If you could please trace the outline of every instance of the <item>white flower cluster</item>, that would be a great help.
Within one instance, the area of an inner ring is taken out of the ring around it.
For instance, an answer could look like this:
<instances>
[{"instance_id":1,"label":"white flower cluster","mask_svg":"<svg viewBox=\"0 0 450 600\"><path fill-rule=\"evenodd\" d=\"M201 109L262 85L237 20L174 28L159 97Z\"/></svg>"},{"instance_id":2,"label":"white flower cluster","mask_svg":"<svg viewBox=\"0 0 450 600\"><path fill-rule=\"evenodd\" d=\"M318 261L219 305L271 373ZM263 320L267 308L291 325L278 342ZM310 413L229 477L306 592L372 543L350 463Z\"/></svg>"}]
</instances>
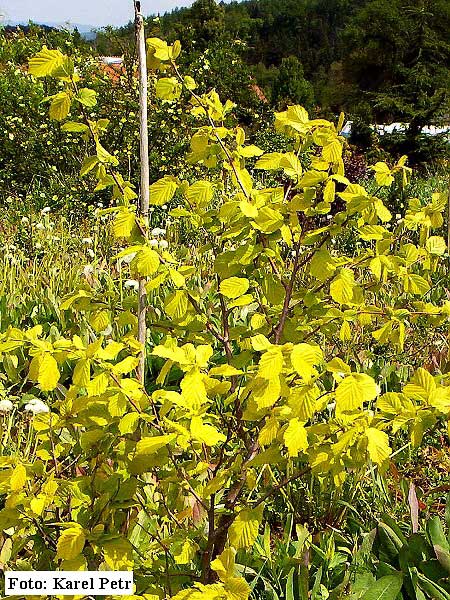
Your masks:
<instances>
[{"instance_id":1,"label":"white flower cluster","mask_svg":"<svg viewBox=\"0 0 450 600\"><path fill-rule=\"evenodd\" d=\"M37 398L31 398L24 408L25 411L30 412L34 415L47 413L50 412L49 406L44 402ZM8 399L2 399L0 402L0 414L6 414L12 412L14 408L14 405L12 401Z\"/></svg>"}]
</instances>

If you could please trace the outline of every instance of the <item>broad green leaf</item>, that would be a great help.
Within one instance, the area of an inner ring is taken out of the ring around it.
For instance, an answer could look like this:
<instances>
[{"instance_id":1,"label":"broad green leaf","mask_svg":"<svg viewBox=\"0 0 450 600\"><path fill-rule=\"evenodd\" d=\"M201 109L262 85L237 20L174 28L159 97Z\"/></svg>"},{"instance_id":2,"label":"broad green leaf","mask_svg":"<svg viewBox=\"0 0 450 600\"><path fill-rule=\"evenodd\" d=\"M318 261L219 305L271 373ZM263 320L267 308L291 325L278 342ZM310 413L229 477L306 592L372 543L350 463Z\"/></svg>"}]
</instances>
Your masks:
<instances>
[{"instance_id":1,"label":"broad green leaf","mask_svg":"<svg viewBox=\"0 0 450 600\"><path fill-rule=\"evenodd\" d=\"M75 97L75 99L83 105L89 108L94 107L97 103L97 94L94 90L87 88L80 89Z\"/></svg>"},{"instance_id":2,"label":"broad green leaf","mask_svg":"<svg viewBox=\"0 0 450 600\"><path fill-rule=\"evenodd\" d=\"M369 589L362 596L361 600L396 600L397 597L402 587L403 581L401 573L397 575L389 575L385 576L373 583Z\"/></svg>"},{"instance_id":3,"label":"broad green leaf","mask_svg":"<svg viewBox=\"0 0 450 600\"><path fill-rule=\"evenodd\" d=\"M180 97L182 89L181 85L175 77L164 77L166 78L161 78L157 81L155 90L157 98L168 101L172 101Z\"/></svg>"}]
</instances>

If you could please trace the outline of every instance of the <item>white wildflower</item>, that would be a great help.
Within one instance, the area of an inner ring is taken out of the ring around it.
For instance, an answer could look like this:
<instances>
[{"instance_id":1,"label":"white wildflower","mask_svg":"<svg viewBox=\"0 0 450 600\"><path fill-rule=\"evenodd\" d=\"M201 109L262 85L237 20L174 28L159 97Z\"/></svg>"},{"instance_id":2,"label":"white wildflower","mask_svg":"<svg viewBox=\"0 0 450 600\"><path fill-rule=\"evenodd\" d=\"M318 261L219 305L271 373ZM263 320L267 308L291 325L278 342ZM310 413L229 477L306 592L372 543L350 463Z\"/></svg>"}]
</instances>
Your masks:
<instances>
[{"instance_id":1,"label":"white wildflower","mask_svg":"<svg viewBox=\"0 0 450 600\"><path fill-rule=\"evenodd\" d=\"M157 247L159 242L158 241L157 239L153 239L149 240L149 245L152 247Z\"/></svg>"},{"instance_id":2,"label":"white wildflower","mask_svg":"<svg viewBox=\"0 0 450 600\"><path fill-rule=\"evenodd\" d=\"M159 243L159 247L162 249L167 249L169 245L167 241L167 240L162 239Z\"/></svg>"},{"instance_id":3,"label":"white wildflower","mask_svg":"<svg viewBox=\"0 0 450 600\"><path fill-rule=\"evenodd\" d=\"M82 243L86 245L92 245L93 241L94 240L90 237L86 237L88 238L82 238Z\"/></svg>"},{"instance_id":4,"label":"white wildflower","mask_svg":"<svg viewBox=\"0 0 450 600\"><path fill-rule=\"evenodd\" d=\"M39 230L43 230L45 229L45 225L41 223L37 223L36 225L36 229Z\"/></svg>"},{"instance_id":5,"label":"white wildflower","mask_svg":"<svg viewBox=\"0 0 450 600\"><path fill-rule=\"evenodd\" d=\"M47 206L42 209L41 213L45 215L46 214L50 213L51 212L51 208Z\"/></svg>"},{"instance_id":6,"label":"white wildflower","mask_svg":"<svg viewBox=\"0 0 450 600\"><path fill-rule=\"evenodd\" d=\"M165 230L158 227L156 227L151 231L151 235L154 237L158 237L164 235L165 231Z\"/></svg>"},{"instance_id":7,"label":"white wildflower","mask_svg":"<svg viewBox=\"0 0 450 600\"><path fill-rule=\"evenodd\" d=\"M95 258L95 254L93 250L90 247L87 251L88 256L91 258Z\"/></svg>"},{"instance_id":8,"label":"white wildflower","mask_svg":"<svg viewBox=\"0 0 450 600\"><path fill-rule=\"evenodd\" d=\"M13 408L13 404L10 400L6 399L4 399L0 401L0 413L6 413L11 412Z\"/></svg>"},{"instance_id":9,"label":"white wildflower","mask_svg":"<svg viewBox=\"0 0 450 600\"><path fill-rule=\"evenodd\" d=\"M21 222L24 226L25 225L29 223L29 221L28 217L25 216L21 218Z\"/></svg>"},{"instance_id":10,"label":"white wildflower","mask_svg":"<svg viewBox=\"0 0 450 600\"><path fill-rule=\"evenodd\" d=\"M46 404L41 400L37 398L32 398L25 406L25 410L29 412L31 412L35 415L37 414L41 414L50 412L50 410L47 404Z\"/></svg>"},{"instance_id":11,"label":"white wildflower","mask_svg":"<svg viewBox=\"0 0 450 600\"><path fill-rule=\"evenodd\" d=\"M131 280L126 280L124 283L124 287L130 289L132 289L136 291L139 289L139 282L136 280L129 279Z\"/></svg>"}]
</instances>

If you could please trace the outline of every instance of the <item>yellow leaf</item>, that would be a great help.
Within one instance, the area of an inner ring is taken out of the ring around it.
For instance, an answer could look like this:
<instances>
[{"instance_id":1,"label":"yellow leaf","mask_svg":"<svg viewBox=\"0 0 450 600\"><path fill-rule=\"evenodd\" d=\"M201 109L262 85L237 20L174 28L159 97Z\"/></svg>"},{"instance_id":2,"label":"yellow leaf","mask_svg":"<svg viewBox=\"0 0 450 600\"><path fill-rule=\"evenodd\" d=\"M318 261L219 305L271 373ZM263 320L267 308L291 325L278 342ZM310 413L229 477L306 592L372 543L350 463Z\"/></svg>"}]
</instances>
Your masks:
<instances>
[{"instance_id":1,"label":"yellow leaf","mask_svg":"<svg viewBox=\"0 0 450 600\"><path fill-rule=\"evenodd\" d=\"M258 440L261 446L268 446L276 439L279 429L279 425L275 417L270 417L272 418L267 419L264 426L259 433Z\"/></svg>"},{"instance_id":2,"label":"yellow leaf","mask_svg":"<svg viewBox=\"0 0 450 600\"><path fill-rule=\"evenodd\" d=\"M30 377L38 382L42 391L51 391L57 387L60 375L57 362L50 353L45 352L45 353L35 356L32 360L30 366Z\"/></svg>"},{"instance_id":3,"label":"yellow leaf","mask_svg":"<svg viewBox=\"0 0 450 600\"><path fill-rule=\"evenodd\" d=\"M165 176L151 185L150 188L150 203L158 206L166 204L171 201L178 187L177 181L174 177L170 176Z\"/></svg>"},{"instance_id":4,"label":"yellow leaf","mask_svg":"<svg viewBox=\"0 0 450 600\"><path fill-rule=\"evenodd\" d=\"M314 367L323 361L323 352L319 347L304 343L295 345L291 353L291 358L292 366L296 371L304 380L308 380L313 376L317 375L317 371Z\"/></svg>"},{"instance_id":5,"label":"yellow leaf","mask_svg":"<svg viewBox=\"0 0 450 600\"><path fill-rule=\"evenodd\" d=\"M50 50L44 45L41 51L36 54L29 62L29 73L37 77L44 77L53 74L64 62L66 56L58 50Z\"/></svg>"},{"instance_id":6,"label":"yellow leaf","mask_svg":"<svg viewBox=\"0 0 450 600\"><path fill-rule=\"evenodd\" d=\"M298 457L299 452L308 450L308 444L307 433L303 423L302 424L298 418L295 418L290 420L287 428L284 433L284 441L290 457Z\"/></svg>"},{"instance_id":7,"label":"yellow leaf","mask_svg":"<svg viewBox=\"0 0 450 600\"><path fill-rule=\"evenodd\" d=\"M78 557L81 553L84 547L85 541L85 535L81 526L79 525L67 528L60 535L57 545L57 559L72 560Z\"/></svg>"},{"instance_id":8,"label":"yellow leaf","mask_svg":"<svg viewBox=\"0 0 450 600\"><path fill-rule=\"evenodd\" d=\"M157 252L146 246L145 246L137 253L132 262L132 266L136 269L141 276L149 276L153 275L157 271L160 264L160 258Z\"/></svg>"},{"instance_id":9,"label":"yellow leaf","mask_svg":"<svg viewBox=\"0 0 450 600\"><path fill-rule=\"evenodd\" d=\"M152 454L156 452L168 444L172 442L177 438L176 434L168 434L166 435L147 437L142 438L136 445L136 455L147 455Z\"/></svg>"},{"instance_id":10,"label":"yellow leaf","mask_svg":"<svg viewBox=\"0 0 450 600\"><path fill-rule=\"evenodd\" d=\"M231 277L224 280L220 283L220 287L219 289L220 293L228 298L234 299L246 293L249 288L249 283L248 279L244 278L235 277Z\"/></svg>"},{"instance_id":11,"label":"yellow leaf","mask_svg":"<svg viewBox=\"0 0 450 600\"><path fill-rule=\"evenodd\" d=\"M203 423L201 417L196 416L191 419L191 426L190 428L192 437L197 441L203 443L208 446L213 446L223 441L227 438L214 427L210 425Z\"/></svg>"},{"instance_id":12,"label":"yellow leaf","mask_svg":"<svg viewBox=\"0 0 450 600\"><path fill-rule=\"evenodd\" d=\"M26 468L22 464L18 464L14 469L11 475L10 480L10 485L11 491L20 491L25 485L27 477Z\"/></svg>"},{"instance_id":13,"label":"yellow leaf","mask_svg":"<svg viewBox=\"0 0 450 600\"><path fill-rule=\"evenodd\" d=\"M261 506L254 510L245 509L240 512L232 524L229 530L229 536L230 544L237 550L241 548L248 548L253 545L257 537L260 524L262 520L263 507Z\"/></svg>"},{"instance_id":14,"label":"yellow leaf","mask_svg":"<svg viewBox=\"0 0 450 600\"><path fill-rule=\"evenodd\" d=\"M85 388L88 384L90 380L90 364L91 364L89 359L80 359L75 366L72 379L74 384L79 387Z\"/></svg>"},{"instance_id":15,"label":"yellow leaf","mask_svg":"<svg viewBox=\"0 0 450 600\"><path fill-rule=\"evenodd\" d=\"M384 432L370 426L365 432L368 444L367 447L370 458L375 464L381 465L388 459L391 453L391 449L389 445L389 440L388 435Z\"/></svg>"},{"instance_id":16,"label":"yellow leaf","mask_svg":"<svg viewBox=\"0 0 450 600\"><path fill-rule=\"evenodd\" d=\"M365 374L353 373L345 378L337 387L335 392L336 398L336 408L338 412L351 411L361 406L365 402L373 400L379 393L379 389L372 377Z\"/></svg>"}]
</instances>

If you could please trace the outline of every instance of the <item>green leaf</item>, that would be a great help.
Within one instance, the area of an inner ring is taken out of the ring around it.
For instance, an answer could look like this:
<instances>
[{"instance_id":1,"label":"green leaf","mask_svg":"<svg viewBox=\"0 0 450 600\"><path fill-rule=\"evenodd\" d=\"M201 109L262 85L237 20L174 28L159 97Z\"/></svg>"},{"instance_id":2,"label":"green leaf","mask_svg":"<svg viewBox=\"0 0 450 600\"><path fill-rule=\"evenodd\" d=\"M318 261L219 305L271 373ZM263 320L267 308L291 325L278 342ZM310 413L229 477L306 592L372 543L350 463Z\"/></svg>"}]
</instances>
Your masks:
<instances>
[{"instance_id":1,"label":"green leaf","mask_svg":"<svg viewBox=\"0 0 450 600\"><path fill-rule=\"evenodd\" d=\"M182 89L181 85L175 77L168 77L166 78L161 78L157 81L155 90L157 98L168 101L172 101L180 97Z\"/></svg>"},{"instance_id":2,"label":"green leaf","mask_svg":"<svg viewBox=\"0 0 450 600\"><path fill-rule=\"evenodd\" d=\"M97 103L97 94L94 90L87 88L81 88L75 97L75 99L79 102L84 106L90 108L94 107Z\"/></svg>"},{"instance_id":3,"label":"green leaf","mask_svg":"<svg viewBox=\"0 0 450 600\"><path fill-rule=\"evenodd\" d=\"M134 413L129 413L123 416L120 421L118 426L119 430L122 435L128 434L132 434L136 430L140 417L137 412L132 412Z\"/></svg>"},{"instance_id":4,"label":"green leaf","mask_svg":"<svg viewBox=\"0 0 450 600\"><path fill-rule=\"evenodd\" d=\"M29 73L37 77L43 77L51 75L64 63L65 57L59 50L51 50L44 46L43 46L42 50L29 60Z\"/></svg>"},{"instance_id":5,"label":"green leaf","mask_svg":"<svg viewBox=\"0 0 450 600\"><path fill-rule=\"evenodd\" d=\"M388 575L378 580L371 586L369 590L364 593L361 600L395 600L401 590L403 583L403 579L400 573L399 575Z\"/></svg>"},{"instance_id":6,"label":"green leaf","mask_svg":"<svg viewBox=\"0 0 450 600\"><path fill-rule=\"evenodd\" d=\"M64 124L63 124L61 128L62 131L66 131L70 133L85 133L89 130L88 126L82 123L74 122L68 122ZM96 160L98 159L95 156Z\"/></svg>"},{"instance_id":7,"label":"green leaf","mask_svg":"<svg viewBox=\"0 0 450 600\"><path fill-rule=\"evenodd\" d=\"M219 289L220 293L230 299L234 299L246 293L249 288L249 283L248 279L244 278L235 277L231 277L222 281L221 281Z\"/></svg>"}]
</instances>

